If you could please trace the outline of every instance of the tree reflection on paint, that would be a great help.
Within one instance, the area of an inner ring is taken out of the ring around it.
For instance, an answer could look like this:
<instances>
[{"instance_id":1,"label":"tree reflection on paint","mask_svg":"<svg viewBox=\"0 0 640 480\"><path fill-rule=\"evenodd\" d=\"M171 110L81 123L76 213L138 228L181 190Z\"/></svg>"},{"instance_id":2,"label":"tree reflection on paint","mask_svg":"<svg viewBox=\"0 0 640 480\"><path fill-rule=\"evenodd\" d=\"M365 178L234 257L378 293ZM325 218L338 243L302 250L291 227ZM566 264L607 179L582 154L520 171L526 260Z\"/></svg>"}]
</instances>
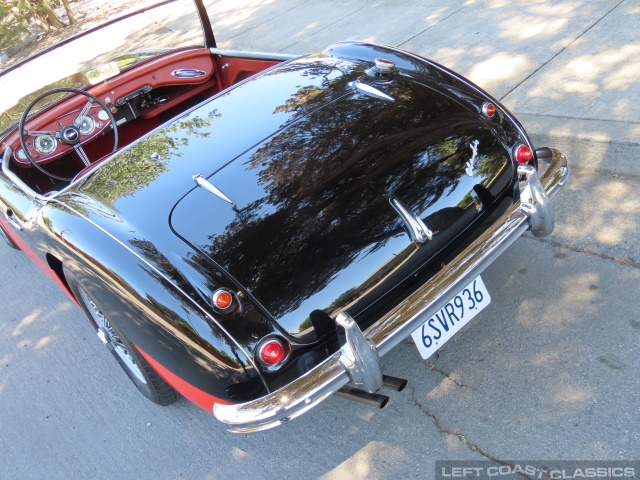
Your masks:
<instances>
[{"instance_id":1,"label":"tree reflection on paint","mask_svg":"<svg viewBox=\"0 0 640 480\"><path fill-rule=\"evenodd\" d=\"M390 239L404 232L401 222L389 203L390 196L397 196L415 211L431 215L429 209L436 201L457 188L465 173L466 162L471 155L470 142L480 137L483 149L477 160L488 183L504 165L504 150L475 117L461 108L453 108L450 100L409 82L398 82L383 87L396 101L392 103L352 94L343 75L323 82L326 89L346 92L346 96L327 108L317 109L325 101L326 91L313 87L301 87L280 109L295 109L295 118L288 127L242 159L245 169L254 171L264 194L246 205L236 208L236 216L221 235L211 236L207 253L241 281L278 318L298 308L302 302L323 289L349 264L385 247ZM433 221L444 222L431 228L444 228L465 211L456 204L447 206ZM329 307L329 303L314 306L321 309ZM344 292L355 286L346 284Z\"/></svg>"},{"instance_id":2,"label":"tree reflection on paint","mask_svg":"<svg viewBox=\"0 0 640 480\"><path fill-rule=\"evenodd\" d=\"M213 119L219 115L215 109L204 118L196 116L176 122L170 126L159 130L124 151L114 158L103 168L96 170L91 179L93 195L107 205L112 206L120 198L131 196L153 182L163 173L167 171L167 165L172 157L182 155L178 151L180 147L188 145L190 137L208 137L211 133L205 129L210 126ZM152 158L152 154L157 154L158 160Z\"/></svg>"}]
</instances>

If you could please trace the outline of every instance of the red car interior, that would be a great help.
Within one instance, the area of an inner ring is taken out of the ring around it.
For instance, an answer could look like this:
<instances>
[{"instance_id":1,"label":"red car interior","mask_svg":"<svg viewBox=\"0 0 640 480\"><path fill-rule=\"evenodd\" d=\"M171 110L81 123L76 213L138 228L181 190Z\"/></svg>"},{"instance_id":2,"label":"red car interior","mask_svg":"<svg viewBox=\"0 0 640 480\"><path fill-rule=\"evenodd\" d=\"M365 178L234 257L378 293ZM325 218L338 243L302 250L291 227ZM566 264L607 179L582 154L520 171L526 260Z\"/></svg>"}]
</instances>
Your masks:
<instances>
[{"instance_id":1,"label":"red car interior","mask_svg":"<svg viewBox=\"0 0 640 480\"><path fill-rule=\"evenodd\" d=\"M124 147L182 112L227 88L279 62L214 55L206 47L186 49L155 57L125 71L116 76L86 90L104 102L115 115L119 134L118 148ZM84 96L72 95L31 117L25 125L27 131L55 132L63 126L72 124L88 100ZM86 167L70 146L58 141L53 152L46 154L38 153L32 145L33 138L27 134L25 139L32 158L40 165L47 164L47 170L59 175L73 177ZM98 161L112 153L114 140L110 123L98 105L87 112L95 123L95 130L81 139L81 145L93 166ZM36 170L22 153L17 129L7 136L3 143L11 147L14 153L12 159L15 173L38 193L45 193L59 187L53 179ZM181 70L198 70L197 78L180 78L171 73Z\"/></svg>"}]
</instances>

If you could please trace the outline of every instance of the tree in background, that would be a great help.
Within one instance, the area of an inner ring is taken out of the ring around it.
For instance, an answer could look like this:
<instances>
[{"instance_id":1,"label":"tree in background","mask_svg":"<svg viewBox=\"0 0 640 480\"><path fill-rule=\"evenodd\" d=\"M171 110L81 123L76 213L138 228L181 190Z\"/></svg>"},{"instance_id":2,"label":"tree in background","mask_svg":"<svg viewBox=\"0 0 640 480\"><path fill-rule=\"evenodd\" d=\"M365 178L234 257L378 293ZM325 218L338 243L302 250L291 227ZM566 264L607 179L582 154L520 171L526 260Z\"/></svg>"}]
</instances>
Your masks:
<instances>
[{"instance_id":1,"label":"tree in background","mask_svg":"<svg viewBox=\"0 0 640 480\"><path fill-rule=\"evenodd\" d=\"M68 18L69 24L70 25L72 25L76 23L76 21L72 11L69 5L69 4L68 0L61 0L66 12Z\"/></svg>"},{"instance_id":2,"label":"tree in background","mask_svg":"<svg viewBox=\"0 0 640 480\"><path fill-rule=\"evenodd\" d=\"M35 24L46 33L61 29L67 26L54 11L53 8L59 5L55 0L0 0L0 50L6 49L20 39L23 35L27 33L27 27L31 24ZM62 4L66 10L70 26L76 22L67 0L62 0Z\"/></svg>"}]
</instances>

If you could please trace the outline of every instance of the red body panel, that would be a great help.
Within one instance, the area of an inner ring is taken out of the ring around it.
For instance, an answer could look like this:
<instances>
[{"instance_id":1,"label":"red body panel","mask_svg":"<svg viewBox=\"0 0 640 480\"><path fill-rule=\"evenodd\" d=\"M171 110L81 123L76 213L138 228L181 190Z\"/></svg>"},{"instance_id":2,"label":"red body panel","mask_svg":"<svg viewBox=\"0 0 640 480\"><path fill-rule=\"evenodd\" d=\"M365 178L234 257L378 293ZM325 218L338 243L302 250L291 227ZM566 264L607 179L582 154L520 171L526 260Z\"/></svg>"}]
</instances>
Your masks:
<instances>
[{"instance_id":1,"label":"red body panel","mask_svg":"<svg viewBox=\"0 0 640 480\"><path fill-rule=\"evenodd\" d=\"M218 60L218 65L222 84L222 88L227 88L234 84L259 72L282 62L281 61L271 60L245 59L240 58L224 57Z\"/></svg>"},{"instance_id":2,"label":"red body panel","mask_svg":"<svg viewBox=\"0 0 640 480\"><path fill-rule=\"evenodd\" d=\"M175 390L183 396L207 412L212 413L214 404L232 404L230 402L220 399L205 392L190 384L174 374L155 360L145 352L137 345L135 345L140 353L161 378L171 386Z\"/></svg>"}]
</instances>

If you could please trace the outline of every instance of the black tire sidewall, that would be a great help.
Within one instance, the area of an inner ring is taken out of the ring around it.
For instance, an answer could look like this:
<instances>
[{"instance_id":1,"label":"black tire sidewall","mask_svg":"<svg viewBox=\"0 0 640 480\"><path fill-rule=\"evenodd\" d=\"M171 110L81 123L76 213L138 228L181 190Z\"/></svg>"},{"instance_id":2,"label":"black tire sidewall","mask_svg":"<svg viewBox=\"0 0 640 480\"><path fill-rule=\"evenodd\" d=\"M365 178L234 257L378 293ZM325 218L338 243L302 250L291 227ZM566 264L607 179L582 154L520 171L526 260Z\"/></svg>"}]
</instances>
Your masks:
<instances>
[{"instance_id":1,"label":"black tire sidewall","mask_svg":"<svg viewBox=\"0 0 640 480\"><path fill-rule=\"evenodd\" d=\"M174 402L177 398L175 391L159 376L137 350L137 349L122 333L114 323L112 318L108 318L111 327L117 334L119 339L126 348L135 361L145 379L146 383L141 381L112 348L107 348L122 368L139 391L147 398L153 402L160 405L168 405ZM97 332L99 328L90 311L89 306L85 304L79 290L81 288L104 315L105 311L98 300L91 294L90 290L81 284L72 272L65 267L63 270L68 286L87 317L93 328Z\"/></svg>"}]
</instances>

